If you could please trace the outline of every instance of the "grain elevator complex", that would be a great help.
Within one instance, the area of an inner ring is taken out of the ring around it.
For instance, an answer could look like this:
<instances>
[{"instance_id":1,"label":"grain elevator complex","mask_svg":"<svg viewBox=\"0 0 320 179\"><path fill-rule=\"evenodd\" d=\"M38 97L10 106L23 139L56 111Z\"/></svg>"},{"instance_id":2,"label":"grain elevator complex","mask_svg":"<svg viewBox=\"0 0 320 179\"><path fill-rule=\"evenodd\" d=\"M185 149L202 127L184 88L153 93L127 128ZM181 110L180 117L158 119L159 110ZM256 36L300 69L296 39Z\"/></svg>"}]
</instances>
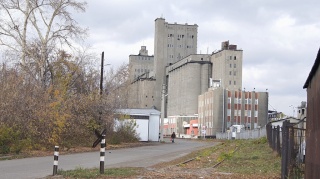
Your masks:
<instances>
[{"instance_id":1,"label":"grain elevator complex","mask_svg":"<svg viewBox=\"0 0 320 179\"><path fill-rule=\"evenodd\" d=\"M164 135L170 135L173 131L177 133L179 137L215 136L217 132L223 132L233 125L243 125L245 129L250 130L267 124L268 100L268 92L245 91L242 87L242 76L243 50L238 49L236 45L231 44L227 41L221 43L221 49L215 52L208 54L197 54L198 25L180 24L175 23L171 24L166 22L164 18L156 18L155 23L154 48L154 56L148 55L147 46L142 46L138 55L129 55L129 78L131 82L129 96L129 108L154 108L162 112L165 118L164 123Z\"/></svg>"}]
</instances>

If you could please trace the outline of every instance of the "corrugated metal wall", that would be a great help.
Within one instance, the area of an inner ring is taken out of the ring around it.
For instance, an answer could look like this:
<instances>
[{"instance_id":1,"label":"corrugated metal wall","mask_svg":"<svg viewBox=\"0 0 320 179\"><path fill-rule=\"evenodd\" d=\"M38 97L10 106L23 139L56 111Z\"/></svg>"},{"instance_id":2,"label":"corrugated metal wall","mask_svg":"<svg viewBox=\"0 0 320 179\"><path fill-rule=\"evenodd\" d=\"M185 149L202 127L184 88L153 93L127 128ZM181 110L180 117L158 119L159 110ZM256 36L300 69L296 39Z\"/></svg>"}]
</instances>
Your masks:
<instances>
[{"instance_id":1,"label":"corrugated metal wall","mask_svg":"<svg viewBox=\"0 0 320 179\"><path fill-rule=\"evenodd\" d=\"M320 82L320 70L319 67L317 71L314 75L307 89L307 100L308 98L307 107L307 122L306 143L306 170L305 174L306 178L320 178Z\"/></svg>"}]
</instances>

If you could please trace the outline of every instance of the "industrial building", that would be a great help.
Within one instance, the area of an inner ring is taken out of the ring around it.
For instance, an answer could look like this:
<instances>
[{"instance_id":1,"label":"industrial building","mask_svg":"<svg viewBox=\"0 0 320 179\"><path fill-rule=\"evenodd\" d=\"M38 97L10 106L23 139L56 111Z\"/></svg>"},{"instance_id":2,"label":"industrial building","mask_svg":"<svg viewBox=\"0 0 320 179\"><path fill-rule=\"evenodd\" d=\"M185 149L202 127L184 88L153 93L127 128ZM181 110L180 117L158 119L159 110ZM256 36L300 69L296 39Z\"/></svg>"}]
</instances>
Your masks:
<instances>
[{"instance_id":1,"label":"industrial building","mask_svg":"<svg viewBox=\"0 0 320 179\"><path fill-rule=\"evenodd\" d=\"M224 132L229 127L236 124L244 125L248 129L253 129L266 124L268 115L268 92L246 91L242 90L242 74L243 50L232 44L227 41L221 43L221 49L210 54L197 54L198 25L179 24L175 23L171 24L166 22L164 18L156 18L155 23L154 58L148 55L145 46L141 47L139 55L130 55L129 65L131 82L130 91L129 107L134 108L154 108L161 111L164 118L168 118L164 134L175 131L180 136L188 136L192 137L201 135L214 136L216 132ZM141 56L148 57L149 60L141 60ZM152 59L154 67L151 68Z\"/></svg>"}]
</instances>

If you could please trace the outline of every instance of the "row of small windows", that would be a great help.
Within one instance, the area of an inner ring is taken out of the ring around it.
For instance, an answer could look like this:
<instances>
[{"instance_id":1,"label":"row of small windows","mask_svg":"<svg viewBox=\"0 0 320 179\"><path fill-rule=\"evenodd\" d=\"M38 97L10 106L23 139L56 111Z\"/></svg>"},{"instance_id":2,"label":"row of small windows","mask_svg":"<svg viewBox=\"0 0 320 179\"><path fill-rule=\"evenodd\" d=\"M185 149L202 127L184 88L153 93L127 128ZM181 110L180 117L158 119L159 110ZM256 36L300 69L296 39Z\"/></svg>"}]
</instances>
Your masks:
<instances>
[{"instance_id":1,"label":"row of small windows","mask_svg":"<svg viewBox=\"0 0 320 179\"><path fill-rule=\"evenodd\" d=\"M244 110L244 116L247 117L251 117L251 115L252 111L250 110ZM241 110L234 110L234 116L241 116ZM231 116L231 109L228 109L227 112L227 116ZM254 117L258 117L258 111L254 111Z\"/></svg>"},{"instance_id":2,"label":"row of small windows","mask_svg":"<svg viewBox=\"0 0 320 179\"><path fill-rule=\"evenodd\" d=\"M206 104L210 104L213 103L213 98L205 98L207 99L203 99L205 100L200 102L200 106L198 107L203 107L205 103ZM234 98L234 104L240 104L242 103L242 99L241 98ZM252 104L252 99L248 98L244 98L246 99L243 99L244 100L244 104ZM231 97L228 97L228 104L231 104ZM257 104L258 106L258 99L256 99L254 101L256 106Z\"/></svg>"},{"instance_id":3,"label":"row of small windows","mask_svg":"<svg viewBox=\"0 0 320 179\"><path fill-rule=\"evenodd\" d=\"M232 71L229 71L229 75L231 76L232 75ZM236 76L236 71L233 71L233 75Z\"/></svg>"},{"instance_id":4,"label":"row of small windows","mask_svg":"<svg viewBox=\"0 0 320 179\"><path fill-rule=\"evenodd\" d=\"M244 100L244 104L251 104L252 103L252 99L248 98L245 98ZM234 98L234 104L241 104L241 99L239 98ZM229 105L231 103L231 99L229 96L228 101ZM255 99L255 104L258 105L258 99Z\"/></svg>"},{"instance_id":5,"label":"row of small windows","mask_svg":"<svg viewBox=\"0 0 320 179\"><path fill-rule=\"evenodd\" d=\"M230 79L229 84L230 85L232 85L232 81ZM233 85L236 85L236 81L234 81Z\"/></svg>"},{"instance_id":6,"label":"row of small windows","mask_svg":"<svg viewBox=\"0 0 320 179\"><path fill-rule=\"evenodd\" d=\"M180 38L184 38L184 35L179 35L177 36L179 41ZM174 36L174 34L168 34L169 39L170 38L173 38ZM188 39L189 38L193 39L194 37L194 35L188 35Z\"/></svg>"},{"instance_id":7,"label":"row of small windows","mask_svg":"<svg viewBox=\"0 0 320 179\"><path fill-rule=\"evenodd\" d=\"M213 114L213 111L211 110L207 110L205 111L203 112L205 113L201 113L199 117L202 118L206 117L207 116L213 116L210 114ZM244 116L247 117L251 117L252 110L244 110ZM233 115L236 116L241 116L241 110L234 110L234 111ZM227 116L231 116L231 109L227 109ZM252 111L254 112L254 117L258 117L258 111L254 110L256 111Z\"/></svg>"},{"instance_id":8,"label":"row of small windows","mask_svg":"<svg viewBox=\"0 0 320 179\"><path fill-rule=\"evenodd\" d=\"M230 68L232 68L232 64L231 63L229 64ZM236 64L233 64L233 67L236 68Z\"/></svg>"},{"instance_id":9,"label":"row of small windows","mask_svg":"<svg viewBox=\"0 0 320 179\"><path fill-rule=\"evenodd\" d=\"M171 48L175 46L173 44L169 44L168 43L167 47ZM193 46L191 45L187 45L186 48L193 48ZM181 45L178 45L179 48L183 48L185 46Z\"/></svg>"},{"instance_id":10,"label":"row of small windows","mask_svg":"<svg viewBox=\"0 0 320 179\"><path fill-rule=\"evenodd\" d=\"M150 69L140 69L142 70L138 69L135 69L135 72L139 72L137 73L144 72L150 72Z\"/></svg>"},{"instance_id":11,"label":"row of small windows","mask_svg":"<svg viewBox=\"0 0 320 179\"><path fill-rule=\"evenodd\" d=\"M151 60L151 58L147 57L138 57L138 60Z\"/></svg>"},{"instance_id":12,"label":"row of small windows","mask_svg":"<svg viewBox=\"0 0 320 179\"><path fill-rule=\"evenodd\" d=\"M231 59L235 60L238 58L235 56L229 56L228 59L231 60L233 60Z\"/></svg>"},{"instance_id":13,"label":"row of small windows","mask_svg":"<svg viewBox=\"0 0 320 179\"><path fill-rule=\"evenodd\" d=\"M185 57L183 56L178 56L175 58L179 59L183 59ZM174 59L174 56L173 55L169 55L169 57L167 58Z\"/></svg>"}]
</instances>

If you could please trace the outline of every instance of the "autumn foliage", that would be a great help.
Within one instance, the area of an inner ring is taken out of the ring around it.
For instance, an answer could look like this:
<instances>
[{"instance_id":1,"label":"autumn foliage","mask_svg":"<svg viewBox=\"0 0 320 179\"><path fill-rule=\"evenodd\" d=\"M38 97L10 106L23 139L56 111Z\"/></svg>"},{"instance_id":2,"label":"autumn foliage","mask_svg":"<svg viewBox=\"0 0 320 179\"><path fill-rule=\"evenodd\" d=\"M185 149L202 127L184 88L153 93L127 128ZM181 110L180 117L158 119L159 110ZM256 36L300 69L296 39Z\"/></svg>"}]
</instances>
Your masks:
<instances>
[{"instance_id":1,"label":"autumn foliage","mask_svg":"<svg viewBox=\"0 0 320 179\"><path fill-rule=\"evenodd\" d=\"M61 52L53 64L52 62L48 78L44 87L42 82L30 77L26 71L17 67L8 67L4 63L0 68L0 153L20 152L22 150L43 150L51 148L56 145L66 149L79 146L91 146L93 141L95 140L94 129L98 129L107 128L107 138L113 135L113 119L114 109L127 106L125 102L126 94L126 74L122 74L128 69L125 64L117 70L112 70L107 76L105 80L106 87L101 96L99 91L100 75L96 70L86 70L88 66L73 61L71 56L67 56L65 52ZM119 77L123 82L119 83ZM120 101L119 94L122 94Z\"/></svg>"}]
</instances>

